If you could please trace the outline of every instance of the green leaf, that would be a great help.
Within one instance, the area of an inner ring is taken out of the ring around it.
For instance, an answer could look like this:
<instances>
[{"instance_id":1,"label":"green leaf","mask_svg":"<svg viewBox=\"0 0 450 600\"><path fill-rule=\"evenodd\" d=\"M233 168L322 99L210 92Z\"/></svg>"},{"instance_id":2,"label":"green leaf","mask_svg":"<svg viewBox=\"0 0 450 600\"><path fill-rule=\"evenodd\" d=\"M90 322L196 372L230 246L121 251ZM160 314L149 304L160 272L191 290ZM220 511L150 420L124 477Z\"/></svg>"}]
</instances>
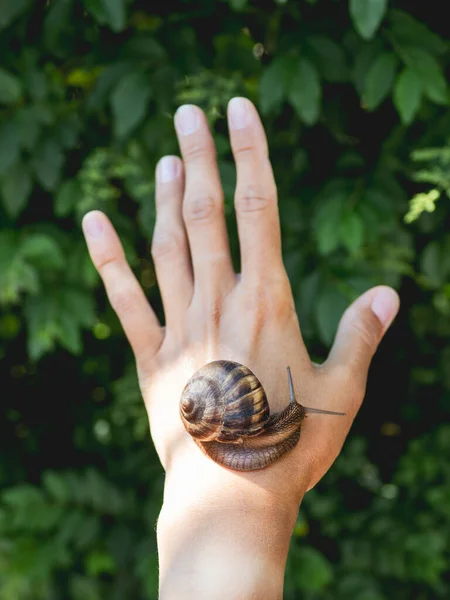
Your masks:
<instances>
[{"instance_id":1,"label":"green leaf","mask_svg":"<svg viewBox=\"0 0 450 600\"><path fill-rule=\"evenodd\" d=\"M115 565L114 560L111 555L105 552L93 551L86 558L85 563L87 572L92 576L97 576L102 573L113 573L115 569Z\"/></svg>"},{"instance_id":2,"label":"green leaf","mask_svg":"<svg viewBox=\"0 0 450 600\"><path fill-rule=\"evenodd\" d=\"M296 553L296 562L298 566L296 574L296 578L297 584L301 590L314 592L323 590L329 584L332 579L332 570L330 564L322 553L311 547L300 547Z\"/></svg>"},{"instance_id":3,"label":"green leaf","mask_svg":"<svg viewBox=\"0 0 450 600\"><path fill-rule=\"evenodd\" d=\"M366 84L367 75L370 69L377 58L383 52L383 46L377 38L371 41L358 44L359 49L356 54L354 64L352 71L352 80L359 95L362 96L364 92Z\"/></svg>"},{"instance_id":4,"label":"green leaf","mask_svg":"<svg viewBox=\"0 0 450 600\"><path fill-rule=\"evenodd\" d=\"M45 488L50 495L57 501L62 503L66 503L70 498L70 491L65 479L62 475L53 471L45 471L42 476L42 482Z\"/></svg>"},{"instance_id":5,"label":"green leaf","mask_svg":"<svg viewBox=\"0 0 450 600\"><path fill-rule=\"evenodd\" d=\"M53 139L47 139L39 146L35 150L33 158L31 163L34 169L37 179L46 190L53 191L56 187L60 179L62 167L64 162L64 156L60 144Z\"/></svg>"},{"instance_id":6,"label":"green leaf","mask_svg":"<svg viewBox=\"0 0 450 600\"><path fill-rule=\"evenodd\" d=\"M417 48L409 48L406 52L406 59L410 67L415 70L422 84L424 93L429 99L438 104L446 105L449 101L449 92L447 83L442 69L439 63L434 56Z\"/></svg>"},{"instance_id":7,"label":"green leaf","mask_svg":"<svg viewBox=\"0 0 450 600\"><path fill-rule=\"evenodd\" d=\"M350 211L343 215L340 225L340 234L342 243L352 255L358 255L364 240L364 223L360 216L356 212Z\"/></svg>"},{"instance_id":8,"label":"green leaf","mask_svg":"<svg viewBox=\"0 0 450 600\"><path fill-rule=\"evenodd\" d=\"M125 0L84 0L84 3L87 9L99 23L109 25L114 31L118 32L124 29L126 22L126 13Z\"/></svg>"},{"instance_id":9,"label":"green leaf","mask_svg":"<svg viewBox=\"0 0 450 600\"><path fill-rule=\"evenodd\" d=\"M312 51L312 57L315 61L320 71L325 79L332 82L343 82L347 80L349 76L349 71L345 54L343 50L338 44L328 37L318 35L309 37L307 42Z\"/></svg>"},{"instance_id":10,"label":"green leaf","mask_svg":"<svg viewBox=\"0 0 450 600\"><path fill-rule=\"evenodd\" d=\"M296 65L296 60L291 56L282 56L274 59L266 69L264 70L259 83L259 101L261 112L267 114L280 107L286 96L289 88L289 83Z\"/></svg>"},{"instance_id":11,"label":"green leaf","mask_svg":"<svg viewBox=\"0 0 450 600\"><path fill-rule=\"evenodd\" d=\"M82 193L80 183L75 179L70 179L62 183L55 198L54 207L56 216L61 217L65 217L71 213L80 199Z\"/></svg>"},{"instance_id":12,"label":"green leaf","mask_svg":"<svg viewBox=\"0 0 450 600\"><path fill-rule=\"evenodd\" d=\"M19 159L20 153L20 140L19 129L14 121L6 121L0 125L0 176L7 172Z\"/></svg>"},{"instance_id":13,"label":"green leaf","mask_svg":"<svg viewBox=\"0 0 450 600\"><path fill-rule=\"evenodd\" d=\"M72 315L77 321L81 325L85 327L92 327L96 320L96 313L94 300L92 294L88 293L83 290L72 288L64 288L60 293L60 302L61 306L67 313Z\"/></svg>"},{"instance_id":14,"label":"green leaf","mask_svg":"<svg viewBox=\"0 0 450 600\"><path fill-rule=\"evenodd\" d=\"M16 77L12 75L4 69L0 67L0 104L8 105L17 103L21 100L23 91L21 81Z\"/></svg>"},{"instance_id":15,"label":"green leaf","mask_svg":"<svg viewBox=\"0 0 450 600\"><path fill-rule=\"evenodd\" d=\"M351 17L355 28L362 37L367 40L372 38L377 30L386 12L388 3L387 0L349 0L349 8Z\"/></svg>"},{"instance_id":16,"label":"green leaf","mask_svg":"<svg viewBox=\"0 0 450 600\"><path fill-rule=\"evenodd\" d=\"M340 240L339 224L342 217L343 207L347 197L346 191L338 188L334 193L329 195L320 205L314 221L315 236L317 240L319 253L323 255L329 254L339 246Z\"/></svg>"},{"instance_id":17,"label":"green leaf","mask_svg":"<svg viewBox=\"0 0 450 600\"><path fill-rule=\"evenodd\" d=\"M320 113L321 91L320 79L317 71L314 65L308 59L300 58L297 68L294 72L289 92L289 100L301 119L308 125L312 125L317 122Z\"/></svg>"},{"instance_id":18,"label":"green leaf","mask_svg":"<svg viewBox=\"0 0 450 600\"><path fill-rule=\"evenodd\" d=\"M58 269L64 266L64 256L58 243L52 238L45 234L33 234L26 237L20 246L19 252L20 256L24 258L29 262L38 266L43 269L51 268Z\"/></svg>"},{"instance_id":19,"label":"green leaf","mask_svg":"<svg viewBox=\"0 0 450 600\"><path fill-rule=\"evenodd\" d=\"M73 21L73 0L60 0L57 2L52 2L49 9L46 13L43 28L43 38L46 48L53 54L61 58L66 57L70 51L70 45L67 44L67 35Z\"/></svg>"},{"instance_id":20,"label":"green leaf","mask_svg":"<svg viewBox=\"0 0 450 600\"><path fill-rule=\"evenodd\" d=\"M332 343L341 317L348 305L348 301L346 297L336 289L332 287L326 287L321 293L315 304L315 318L321 340L324 344L329 345Z\"/></svg>"},{"instance_id":21,"label":"green leaf","mask_svg":"<svg viewBox=\"0 0 450 600\"><path fill-rule=\"evenodd\" d=\"M51 298L46 297L41 295L31 296L27 297L24 308L24 312L28 328L27 349L31 360L36 361L55 347L55 339L59 332L59 327L56 316L57 312L57 308Z\"/></svg>"},{"instance_id":22,"label":"green leaf","mask_svg":"<svg viewBox=\"0 0 450 600\"><path fill-rule=\"evenodd\" d=\"M241 11L245 9L246 8L248 4L248 0L229 0L229 4L233 10L237 11Z\"/></svg>"},{"instance_id":23,"label":"green leaf","mask_svg":"<svg viewBox=\"0 0 450 600\"><path fill-rule=\"evenodd\" d=\"M125 0L101 0L110 25L113 30L117 32L122 30L125 26L126 22L126 15Z\"/></svg>"},{"instance_id":24,"label":"green leaf","mask_svg":"<svg viewBox=\"0 0 450 600\"><path fill-rule=\"evenodd\" d=\"M31 3L31 0L2 0L0 8L0 30L5 28L15 19L19 16L24 13L27 8Z\"/></svg>"},{"instance_id":25,"label":"green leaf","mask_svg":"<svg viewBox=\"0 0 450 600\"><path fill-rule=\"evenodd\" d=\"M57 336L61 345L73 354L77 355L81 353L82 349L82 340L80 328L78 321L68 312L61 312L58 317L59 328Z\"/></svg>"},{"instance_id":26,"label":"green leaf","mask_svg":"<svg viewBox=\"0 0 450 600\"><path fill-rule=\"evenodd\" d=\"M425 275L428 285L433 288L437 289L443 286L448 280L450 272L450 257L448 251L448 243L446 247L439 242L433 241L428 244L423 251L420 258L420 270Z\"/></svg>"},{"instance_id":27,"label":"green leaf","mask_svg":"<svg viewBox=\"0 0 450 600\"><path fill-rule=\"evenodd\" d=\"M396 81L394 89L393 101L403 123L408 125L412 122L420 107L422 96L422 87L421 82L415 70L407 66L399 76Z\"/></svg>"},{"instance_id":28,"label":"green leaf","mask_svg":"<svg viewBox=\"0 0 450 600\"><path fill-rule=\"evenodd\" d=\"M28 168L22 162L18 162L4 175L1 181L1 193L5 209L12 218L16 218L22 211L25 207L32 190L32 179Z\"/></svg>"},{"instance_id":29,"label":"green leaf","mask_svg":"<svg viewBox=\"0 0 450 600\"><path fill-rule=\"evenodd\" d=\"M151 89L148 76L141 72L133 72L124 76L114 90L111 96L111 103L114 120L114 130L116 137L121 138L125 137L144 119L151 94Z\"/></svg>"},{"instance_id":30,"label":"green leaf","mask_svg":"<svg viewBox=\"0 0 450 600\"><path fill-rule=\"evenodd\" d=\"M365 84L365 90L363 96L363 101L368 110L373 111L388 95L391 89L395 76L398 60L394 54L389 52L385 52L378 56L368 72Z\"/></svg>"},{"instance_id":31,"label":"green leaf","mask_svg":"<svg viewBox=\"0 0 450 600\"><path fill-rule=\"evenodd\" d=\"M39 114L38 105L32 105L30 106L24 106L16 112L16 116L18 129L18 135L20 139L20 143L22 147L28 150L32 150L37 143L43 125L42 120L42 114Z\"/></svg>"},{"instance_id":32,"label":"green leaf","mask_svg":"<svg viewBox=\"0 0 450 600\"><path fill-rule=\"evenodd\" d=\"M428 28L425 24L418 21L409 14L403 11L396 9L389 10L389 20L391 31L396 42L402 46L418 46L422 49L427 51L432 54L444 54L447 50L447 43L439 36Z\"/></svg>"}]
</instances>

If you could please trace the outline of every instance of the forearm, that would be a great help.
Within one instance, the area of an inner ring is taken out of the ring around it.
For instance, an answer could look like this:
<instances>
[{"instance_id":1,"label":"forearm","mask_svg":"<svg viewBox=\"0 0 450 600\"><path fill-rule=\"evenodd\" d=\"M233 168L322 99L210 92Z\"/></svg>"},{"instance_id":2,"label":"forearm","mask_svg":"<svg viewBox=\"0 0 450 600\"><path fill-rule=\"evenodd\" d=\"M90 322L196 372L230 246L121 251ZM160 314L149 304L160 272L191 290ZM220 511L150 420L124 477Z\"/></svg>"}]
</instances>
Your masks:
<instances>
[{"instance_id":1,"label":"forearm","mask_svg":"<svg viewBox=\"0 0 450 600\"><path fill-rule=\"evenodd\" d=\"M160 568L160 600L184 599L213 600L226 598L230 600L282 600L284 573L290 539L297 514L298 507L275 506L263 493L240 494L238 499L232 490L228 490L229 500L224 502L224 495L216 502L213 496L200 502L194 507L182 506L184 498L179 501L170 499L163 506L157 528Z\"/></svg>"}]
</instances>

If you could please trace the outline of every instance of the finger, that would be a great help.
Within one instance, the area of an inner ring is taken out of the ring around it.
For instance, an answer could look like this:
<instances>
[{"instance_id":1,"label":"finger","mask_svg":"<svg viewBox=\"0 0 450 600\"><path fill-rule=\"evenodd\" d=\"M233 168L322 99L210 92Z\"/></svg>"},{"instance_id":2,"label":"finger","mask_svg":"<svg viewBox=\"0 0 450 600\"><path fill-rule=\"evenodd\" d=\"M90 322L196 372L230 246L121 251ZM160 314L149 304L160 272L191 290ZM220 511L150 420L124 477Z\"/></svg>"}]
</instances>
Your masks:
<instances>
[{"instance_id":1,"label":"finger","mask_svg":"<svg viewBox=\"0 0 450 600\"><path fill-rule=\"evenodd\" d=\"M192 268L187 238L182 216L182 205L184 188L183 167L182 161L178 157L172 156L166 156L161 159L156 170L156 201L157 215L154 233L152 241L152 254L164 308L166 324L170 324L185 318L184 314L191 301L193 290L193 283Z\"/></svg>"},{"instance_id":2,"label":"finger","mask_svg":"<svg viewBox=\"0 0 450 600\"><path fill-rule=\"evenodd\" d=\"M265 274L276 275L283 269L280 229L276 186L268 154L267 140L258 114L252 103L244 98L233 98L228 105L228 116L231 144L237 168L237 182L235 200L241 255L242 276L244 280L254 277L260 280Z\"/></svg>"},{"instance_id":3,"label":"finger","mask_svg":"<svg viewBox=\"0 0 450 600\"><path fill-rule=\"evenodd\" d=\"M378 286L367 291L354 302L346 311L341 320L333 347L325 364L326 368L344 367L350 372L353 381L361 383L365 386L369 367L374 354L381 340L398 312L399 306L399 298L397 293L391 288L384 286Z\"/></svg>"},{"instance_id":4,"label":"finger","mask_svg":"<svg viewBox=\"0 0 450 600\"><path fill-rule=\"evenodd\" d=\"M197 106L185 105L178 109L175 118L175 125L185 168L186 185L183 206L183 215L188 235L194 274L195 286L211 285L215 286L230 285L234 284L234 273L231 260L223 206L223 195L216 158L214 143L203 112Z\"/></svg>"},{"instance_id":5,"label":"finger","mask_svg":"<svg viewBox=\"0 0 450 600\"><path fill-rule=\"evenodd\" d=\"M154 356L161 344L163 335L162 329L139 284L127 263L121 243L109 219L99 211L92 211L83 218L82 226L91 258L104 283L109 300L119 319L136 357L137 362L142 364Z\"/></svg>"}]
</instances>

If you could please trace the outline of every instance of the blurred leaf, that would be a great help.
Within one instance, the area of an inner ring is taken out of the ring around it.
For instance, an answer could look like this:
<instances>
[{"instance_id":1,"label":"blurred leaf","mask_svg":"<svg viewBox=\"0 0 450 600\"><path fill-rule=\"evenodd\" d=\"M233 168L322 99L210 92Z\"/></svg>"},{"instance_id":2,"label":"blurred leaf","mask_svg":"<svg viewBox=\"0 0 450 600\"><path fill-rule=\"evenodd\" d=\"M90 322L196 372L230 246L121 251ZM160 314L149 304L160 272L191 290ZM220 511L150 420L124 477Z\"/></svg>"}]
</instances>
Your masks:
<instances>
[{"instance_id":1,"label":"blurred leaf","mask_svg":"<svg viewBox=\"0 0 450 600\"><path fill-rule=\"evenodd\" d=\"M447 247L442 247L438 242L434 241L428 244L423 251L421 256L420 265L421 270L426 277L429 285L435 288L438 288L444 284L450 275L450 257L448 253L450 249L450 244L447 244Z\"/></svg>"},{"instance_id":2,"label":"blurred leaf","mask_svg":"<svg viewBox=\"0 0 450 600\"><path fill-rule=\"evenodd\" d=\"M308 125L312 125L317 122L320 113L321 91L320 79L316 69L309 60L301 58L293 74L289 92L289 100L301 119Z\"/></svg>"},{"instance_id":3,"label":"blurred leaf","mask_svg":"<svg viewBox=\"0 0 450 600\"><path fill-rule=\"evenodd\" d=\"M126 21L126 15L125 0L84 0L84 4L89 11L100 24L107 24L115 31L120 31L125 27Z\"/></svg>"},{"instance_id":4,"label":"blurred leaf","mask_svg":"<svg viewBox=\"0 0 450 600\"><path fill-rule=\"evenodd\" d=\"M117 85L111 96L111 102L114 119L114 125L115 135L119 138L124 138L142 121L145 116L148 104L151 94L151 89L148 77L144 73L138 72L133 72L124 76Z\"/></svg>"},{"instance_id":5,"label":"blurred leaf","mask_svg":"<svg viewBox=\"0 0 450 600\"><path fill-rule=\"evenodd\" d=\"M448 104L449 98L449 93L447 83L441 67L435 57L417 48L409 48L407 51L407 57L410 64L410 68L415 70L422 84L425 95L431 100L439 104Z\"/></svg>"},{"instance_id":6,"label":"blurred leaf","mask_svg":"<svg viewBox=\"0 0 450 600\"><path fill-rule=\"evenodd\" d=\"M319 70L328 81L335 82L342 82L347 80L349 76L349 70L345 54L341 47L329 37L321 36L312 36L307 39L307 43L311 48Z\"/></svg>"},{"instance_id":7,"label":"blurred leaf","mask_svg":"<svg viewBox=\"0 0 450 600\"><path fill-rule=\"evenodd\" d=\"M318 244L319 253L326 256L338 247L340 240L340 234L339 225L341 221L344 204L347 198L346 190L338 189L333 193L327 194L327 198L319 199L320 203L315 220L315 234Z\"/></svg>"},{"instance_id":8,"label":"blurred leaf","mask_svg":"<svg viewBox=\"0 0 450 600\"><path fill-rule=\"evenodd\" d=\"M329 563L323 554L311 547L304 546L298 549L296 553L297 562L298 566L296 576L297 584L301 590L310 591L321 591L329 584L332 579L332 570Z\"/></svg>"},{"instance_id":9,"label":"blurred leaf","mask_svg":"<svg viewBox=\"0 0 450 600\"><path fill-rule=\"evenodd\" d=\"M231 6L233 10L239 11L243 10L247 7L248 1L249 0L228 0L230 5Z\"/></svg>"},{"instance_id":10,"label":"blurred leaf","mask_svg":"<svg viewBox=\"0 0 450 600\"><path fill-rule=\"evenodd\" d=\"M46 139L35 151L31 162L37 179L47 191L53 191L56 187L60 179L62 167L64 162L64 155L60 145L53 139Z\"/></svg>"},{"instance_id":11,"label":"blurred leaf","mask_svg":"<svg viewBox=\"0 0 450 600\"><path fill-rule=\"evenodd\" d=\"M18 161L20 154L20 138L18 129L14 121L7 121L0 124L0 177L4 174Z\"/></svg>"},{"instance_id":12,"label":"blurred leaf","mask_svg":"<svg viewBox=\"0 0 450 600\"><path fill-rule=\"evenodd\" d=\"M46 14L43 30L43 35L46 47L48 49L59 57L65 57L67 54L67 34L70 29L70 22L73 17L73 0L58 0L50 3L50 7Z\"/></svg>"},{"instance_id":13,"label":"blurred leaf","mask_svg":"<svg viewBox=\"0 0 450 600\"><path fill-rule=\"evenodd\" d=\"M359 214L352 211L348 211L343 216L340 225L340 232L342 243L348 250L350 254L355 255L359 253L364 240L364 224Z\"/></svg>"},{"instance_id":14,"label":"blurred leaf","mask_svg":"<svg viewBox=\"0 0 450 600\"><path fill-rule=\"evenodd\" d=\"M0 104L8 105L17 103L21 99L23 91L21 83L19 79L4 69L0 67Z\"/></svg>"},{"instance_id":15,"label":"blurred leaf","mask_svg":"<svg viewBox=\"0 0 450 600\"><path fill-rule=\"evenodd\" d=\"M275 58L263 72L260 80L259 87L260 108L263 114L267 114L276 109L281 105L287 94L291 79L296 66L296 60L291 56L283 56Z\"/></svg>"},{"instance_id":16,"label":"blurred leaf","mask_svg":"<svg viewBox=\"0 0 450 600\"><path fill-rule=\"evenodd\" d=\"M15 19L22 14L23 14L30 4L32 0L2 0L0 12L0 30L5 28Z\"/></svg>"},{"instance_id":17,"label":"blurred leaf","mask_svg":"<svg viewBox=\"0 0 450 600\"><path fill-rule=\"evenodd\" d=\"M20 256L26 259L30 262L39 266L42 268L54 268L58 269L64 266L64 257L57 242L47 235L37 233L29 235L24 239L19 248L19 252Z\"/></svg>"},{"instance_id":18,"label":"blurred leaf","mask_svg":"<svg viewBox=\"0 0 450 600\"><path fill-rule=\"evenodd\" d=\"M441 54L445 53L448 47L447 43L440 36L433 32L423 23L417 20L410 14L404 11L394 8L389 11L389 21L391 25L393 34L397 42L402 46L419 46L425 50L433 54Z\"/></svg>"},{"instance_id":19,"label":"blurred leaf","mask_svg":"<svg viewBox=\"0 0 450 600\"><path fill-rule=\"evenodd\" d=\"M408 124L412 122L421 105L422 93L422 85L415 71L411 68L407 66L398 77L395 84L393 101L403 123Z\"/></svg>"},{"instance_id":20,"label":"blurred leaf","mask_svg":"<svg viewBox=\"0 0 450 600\"><path fill-rule=\"evenodd\" d=\"M387 0L349 0L350 15L354 25L359 34L365 39L369 39L373 37L379 26L386 12L388 3Z\"/></svg>"},{"instance_id":21,"label":"blurred leaf","mask_svg":"<svg viewBox=\"0 0 450 600\"><path fill-rule=\"evenodd\" d=\"M391 89L393 83L398 62L396 57L393 53L385 52L378 56L372 65L367 75L363 100L368 109L372 111L387 97Z\"/></svg>"},{"instance_id":22,"label":"blurred leaf","mask_svg":"<svg viewBox=\"0 0 450 600\"><path fill-rule=\"evenodd\" d=\"M59 188L54 203L55 215L59 217L64 217L70 214L74 209L82 194L81 187L76 179L71 179L63 182Z\"/></svg>"},{"instance_id":23,"label":"blurred leaf","mask_svg":"<svg viewBox=\"0 0 450 600\"><path fill-rule=\"evenodd\" d=\"M328 346L332 344L337 328L339 322L344 312L348 306L348 301L335 287L327 287L321 291L315 305L315 319L317 324L320 337L323 343Z\"/></svg>"},{"instance_id":24,"label":"blurred leaf","mask_svg":"<svg viewBox=\"0 0 450 600\"><path fill-rule=\"evenodd\" d=\"M51 495L54 499L60 502L65 503L70 499L70 493L68 487L64 479L64 477L57 473L52 471L45 471L42 476L42 480L45 488Z\"/></svg>"},{"instance_id":25,"label":"blurred leaf","mask_svg":"<svg viewBox=\"0 0 450 600\"><path fill-rule=\"evenodd\" d=\"M116 566L112 557L105 552L95 551L89 554L86 558L86 569L89 575L96 576L100 574L107 573L114 573Z\"/></svg>"},{"instance_id":26,"label":"blurred leaf","mask_svg":"<svg viewBox=\"0 0 450 600\"><path fill-rule=\"evenodd\" d=\"M1 192L3 203L7 213L13 218L17 217L25 207L32 190L32 180L28 168L22 162L18 162L4 175L1 181Z\"/></svg>"},{"instance_id":27,"label":"blurred leaf","mask_svg":"<svg viewBox=\"0 0 450 600\"><path fill-rule=\"evenodd\" d=\"M103 6L106 14L108 16L108 20L111 27L114 31L120 31L124 28L126 21L126 15L125 0L100 0Z\"/></svg>"},{"instance_id":28,"label":"blurred leaf","mask_svg":"<svg viewBox=\"0 0 450 600\"><path fill-rule=\"evenodd\" d=\"M362 47L356 55L352 72L352 76L356 89L360 96L362 96L365 90L366 86L367 75L372 66L383 50L383 46L377 38L371 41L364 43Z\"/></svg>"}]
</instances>

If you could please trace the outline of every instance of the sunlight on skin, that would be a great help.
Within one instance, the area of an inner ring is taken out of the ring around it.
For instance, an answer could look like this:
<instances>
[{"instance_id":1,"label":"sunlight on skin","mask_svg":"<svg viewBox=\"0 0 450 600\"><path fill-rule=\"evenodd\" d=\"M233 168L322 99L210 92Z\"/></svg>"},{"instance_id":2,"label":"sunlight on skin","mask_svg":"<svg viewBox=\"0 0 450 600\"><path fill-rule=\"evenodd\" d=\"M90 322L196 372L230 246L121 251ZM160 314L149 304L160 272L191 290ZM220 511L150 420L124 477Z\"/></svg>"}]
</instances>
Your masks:
<instances>
[{"instance_id":1,"label":"sunlight on skin","mask_svg":"<svg viewBox=\"0 0 450 600\"><path fill-rule=\"evenodd\" d=\"M180 107L174 120L183 158L163 157L157 168L157 217L151 250L164 307L166 328L162 328L125 259L120 240L106 216L95 210L84 217L83 226L91 257L104 282L108 297L122 324L135 355L141 389L147 407L153 441L166 473L164 501L158 525L161 583L165 598L214 598L204 593L211 583L203 572L196 573L195 566L206 560L215 561L215 589L229 582L234 559L252 551L256 562L249 566L245 579L236 579L236 598L249 598L249 580L267 589L267 578L260 575L273 569L280 587L290 538L302 496L325 474L339 453L364 396L368 369L375 350L398 310L399 298L393 290L382 285L367 291L348 308L342 318L329 358L320 368L311 363L301 335L292 292L283 263L276 187L268 155L267 142L259 116L249 100L233 99L229 106L230 140L237 168L236 211L243 274L237 279L232 267L223 206L223 198L213 140L204 114L195 106ZM248 366L263 384L272 414L281 410L290 402L286 366L291 368L297 401L306 406L345 412L345 417L314 414L305 419L297 446L265 470L238 473L219 466L209 459L186 432L179 415L179 399L189 378L203 365L218 359L228 359ZM183 585L186 568L191 574L191 594ZM261 591L257 598L276 598ZM267 548L267 539L273 540L273 548Z\"/></svg>"}]
</instances>

